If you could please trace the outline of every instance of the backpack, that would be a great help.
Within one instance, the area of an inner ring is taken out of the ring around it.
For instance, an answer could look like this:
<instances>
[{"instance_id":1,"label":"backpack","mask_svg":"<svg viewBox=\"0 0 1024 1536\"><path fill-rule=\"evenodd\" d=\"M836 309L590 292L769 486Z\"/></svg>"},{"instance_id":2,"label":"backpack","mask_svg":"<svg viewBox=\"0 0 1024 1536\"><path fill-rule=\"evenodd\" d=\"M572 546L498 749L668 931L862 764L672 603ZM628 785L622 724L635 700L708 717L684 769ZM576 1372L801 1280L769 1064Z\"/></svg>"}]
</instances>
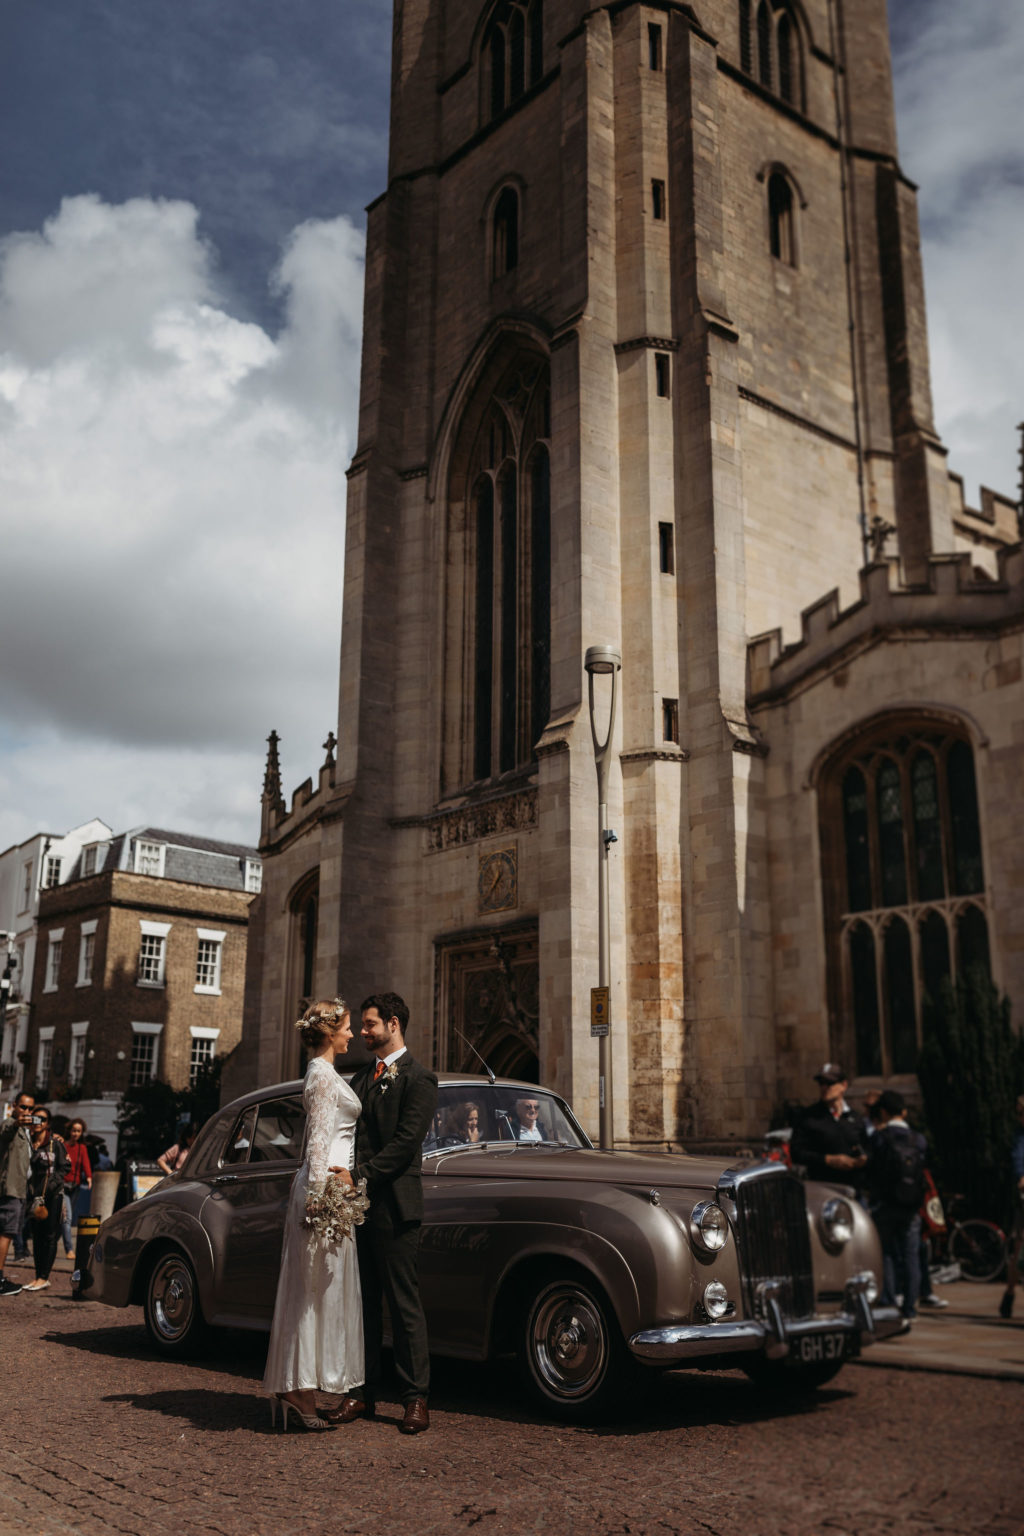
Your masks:
<instances>
[{"instance_id":1,"label":"backpack","mask_svg":"<svg viewBox=\"0 0 1024 1536\"><path fill-rule=\"evenodd\" d=\"M915 1133L898 1128L892 1130L882 1129L876 1133L878 1148L878 1164L875 1185L877 1193L882 1201L913 1213L921 1206L925 1192L925 1151Z\"/></svg>"}]
</instances>

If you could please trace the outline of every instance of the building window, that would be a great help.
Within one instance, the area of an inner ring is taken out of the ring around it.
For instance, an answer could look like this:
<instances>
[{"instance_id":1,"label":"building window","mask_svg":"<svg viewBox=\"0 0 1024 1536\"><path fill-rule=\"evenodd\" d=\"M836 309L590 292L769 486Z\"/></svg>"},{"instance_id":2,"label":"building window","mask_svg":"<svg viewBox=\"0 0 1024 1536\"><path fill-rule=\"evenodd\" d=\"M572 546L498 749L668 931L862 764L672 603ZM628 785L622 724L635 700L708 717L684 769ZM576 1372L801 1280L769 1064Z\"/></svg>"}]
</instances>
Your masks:
<instances>
[{"instance_id":1,"label":"building window","mask_svg":"<svg viewBox=\"0 0 1024 1536\"><path fill-rule=\"evenodd\" d=\"M457 624L449 624L451 675L461 681L461 700L453 688L446 696L445 778L454 786L490 779L530 763L549 715L550 599L550 545L549 390L547 366L539 356L519 352L505 369L496 367L479 403L470 407L457 443L450 490L453 546L461 557L449 562L448 607L461 615Z\"/></svg>"},{"instance_id":2,"label":"building window","mask_svg":"<svg viewBox=\"0 0 1024 1536\"><path fill-rule=\"evenodd\" d=\"M89 920L81 925L77 985L81 987L92 983L95 951L96 932L98 924L97 920Z\"/></svg>"},{"instance_id":3,"label":"building window","mask_svg":"<svg viewBox=\"0 0 1024 1536\"><path fill-rule=\"evenodd\" d=\"M485 95L491 118L495 118L524 95L527 89L539 82L542 74L543 40L543 21L542 0L498 0L485 35L483 50L486 76Z\"/></svg>"},{"instance_id":4,"label":"building window","mask_svg":"<svg viewBox=\"0 0 1024 1536\"><path fill-rule=\"evenodd\" d=\"M134 869L136 873L152 876L163 877L166 845L150 841L137 840L135 844Z\"/></svg>"},{"instance_id":5,"label":"building window","mask_svg":"<svg viewBox=\"0 0 1024 1536\"><path fill-rule=\"evenodd\" d=\"M660 572L664 574L674 574L674 526L670 523L660 522L658 526L659 534L659 564Z\"/></svg>"},{"instance_id":6,"label":"building window","mask_svg":"<svg viewBox=\"0 0 1024 1536\"><path fill-rule=\"evenodd\" d=\"M37 1060L36 1085L38 1090L48 1092L50 1074L53 1056L53 1047L55 1026L40 1027Z\"/></svg>"},{"instance_id":7,"label":"building window","mask_svg":"<svg viewBox=\"0 0 1024 1536\"><path fill-rule=\"evenodd\" d=\"M769 0L760 0L752 26L752 0L738 0L740 66L744 73L759 80L768 90L777 89L778 95L789 104L802 109L803 93L802 53L799 28L796 20L786 4L774 4Z\"/></svg>"},{"instance_id":8,"label":"building window","mask_svg":"<svg viewBox=\"0 0 1024 1536\"><path fill-rule=\"evenodd\" d=\"M60 885L62 868L62 857L50 855L46 857L44 869L44 889L51 889L55 888Z\"/></svg>"},{"instance_id":9,"label":"building window","mask_svg":"<svg viewBox=\"0 0 1024 1536\"><path fill-rule=\"evenodd\" d=\"M48 949L44 987L44 991L50 992L58 989L63 946L63 929L49 931L48 940Z\"/></svg>"},{"instance_id":10,"label":"building window","mask_svg":"<svg viewBox=\"0 0 1024 1536\"><path fill-rule=\"evenodd\" d=\"M95 874L97 865L98 845L93 844L83 848L81 858L81 877L85 878Z\"/></svg>"},{"instance_id":11,"label":"building window","mask_svg":"<svg viewBox=\"0 0 1024 1536\"><path fill-rule=\"evenodd\" d=\"M197 957L195 986L194 990L198 993L207 993L220 994L221 962L223 943L226 932L200 929L197 932Z\"/></svg>"},{"instance_id":12,"label":"building window","mask_svg":"<svg viewBox=\"0 0 1024 1536\"><path fill-rule=\"evenodd\" d=\"M842 754L830 769L822 790L822 847L825 860L830 988L837 1055L841 1047L855 1061L858 1075L910 1074L915 1071L924 1002L935 998L942 982L977 963L990 970L989 942L973 752L967 740L944 724L916 721L872 732Z\"/></svg>"},{"instance_id":13,"label":"building window","mask_svg":"<svg viewBox=\"0 0 1024 1536\"><path fill-rule=\"evenodd\" d=\"M647 28L648 52L648 68L653 71L661 71L663 67L662 38L662 29L660 25L649 22Z\"/></svg>"},{"instance_id":14,"label":"building window","mask_svg":"<svg viewBox=\"0 0 1024 1536\"><path fill-rule=\"evenodd\" d=\"M255 859L246 859L245 866L244 887L247 893L258 894L262 888L262 861Z\"/></svg>"},{"instance_id":15,"label":"building window","mask_svg":"<svg viewBox=\"0 0 1024 1536\"><path fill-rule=\"evenodd\" d=\"M140 948L137 980L140 985L162 987L165 982L166 954L166 943L171 925L141 921Z\"/></svg>"},{"instance_id":16,"label":"building window","mask_svg":"<svg viewBox=\"0 0 1024 1536\"><path fill-rule=\"evenodd\" d=\"M677 699L666 698L662 699L662 732L663 740L678 744L679 740L679 726L678 703Z\"/></svg>"},{"instance_id":17,"label":"building window","mask_svg":"<svg viewBox=\"0 0 1024 1536\"><path fill-rule=\"evenodd\" d=\"M22 893L20 910L23 912L28 910L31 904L33 881L33 860L28 860L23 863L22 878Z\"/></svg>"},{"instance_id":18,"label":"building window","mask_svg":"<svg viewBox=\"0 0 1024 1536\"><path fill-rule=\"evenodd\" d=\"M655 371L656 393L659 398L669 398L670 392L670 370L668 354L660 353L655 353Z\"/></svg>"},{"instance_id":19,"label":"building window","mask_svg":"<svg viewBox=\"0 0 1024 1536\"><path fill-rule=\"evenodd\" d=\"M779 171L773 171L768 179L768 191L769 240L771 255L790 266L796 266L796 249L794 219L794 201L792 189L785 175Z\"/></svg>"},{"instance_id":20,"label":"building window","mask_svg":"<svg viewBox=\"0 0 1024 1536\"><path fill-rule=\"evenodd\" d=\"M653 179L651 183L651 199L652 215L655 220L665 220L665 184L663 180Z\"/></svg>"},{"instance_id":21,"label":"building window","mask_svg":"<svg viewBox=\"0 0 1024 1536\"><path fill-rule=\"evenodd\" d=\"M129 1087L142 1087L156 1076L158 1061L159 1041L163 1026L158 1024L132 1023L133 1034L129 1078Z\"/></svg>"},{"instance_id":22,"label":"building window","mask_svg":"<svg viewBox=\"0 0 1024 1536\"><path fill-rule=\"evenodd\" d=\"M511 187L505 187L500 194L495 205L493 220L492 261L492 275L495 280L508 274L518 266L519 236L519 200L516 190Z\"/></svg>"},{"instance_id":23,"label":"building window","mask_svg":"<svg viewBox=\"0 0 1024 1536\"><path fill-rule=\"evenodd\" d=\"M69 1064L69 1084L80 1086L84 1077L87 1055L87 1042L88 1022L80 1022L71 1024L71 1048Z\"/></svg>"},{"instance_id":24,"label":"building window","mask_svg":"<svg viewBox=\"0 0 1024 1536\"><path fill-rule=\"evenodd\" d=\"M191 1038L189 1080L190 1086L194 1087L199 1074L213 1065L216 1045L220 1030L192 1027L190 1031Z\"/></svg>"}]
</instances>

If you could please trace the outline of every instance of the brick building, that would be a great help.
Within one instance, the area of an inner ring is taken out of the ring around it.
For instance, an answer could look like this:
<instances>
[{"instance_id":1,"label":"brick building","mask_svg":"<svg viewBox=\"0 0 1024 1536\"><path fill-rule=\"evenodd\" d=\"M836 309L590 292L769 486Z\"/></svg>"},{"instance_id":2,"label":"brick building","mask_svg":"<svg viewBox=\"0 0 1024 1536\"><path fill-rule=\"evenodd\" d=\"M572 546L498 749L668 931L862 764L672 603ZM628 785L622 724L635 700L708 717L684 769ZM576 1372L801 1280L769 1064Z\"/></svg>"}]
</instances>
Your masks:
<instances>
[{"instance_id":1,"label":"brick building","mask_svg":"<svg viewBox=\"0 0 1024 1536\"><path fill-rule=\"evenodd\" d=\"M71 1103L94 1125L98 1106L113 1104L126 1089L158 1076L176 1088L186 1087L197 1070L218 1055L230 1053L240 1039L249 906L260 883L261 861L254 849L157 829L139 828L102 846L89 874L76 866L66 884L41 894L26 1082L65 1111Z\"/></svg>"},{"instance_id":2,"label":"brick building","mask_svg":"<svg viewBox=\"0 0 1024 1536\"><path fill-rule=\"evenodd\" d=\"M289 1025L305 995L396 986L413 1006L415 1050L441 1067L473 1065L473 1043L498 1070L541 1078L569 1095L590 1129L598 1118L597 1050L589 1029L589 990L597 981L598 808L583 656L591 644L621 648L621 696L611 788L612 1042L616 1139L644 1146L757 1133L782 1097L804 1094L823 1059L846 1059L857 1081L912 1088L924 993L977 958L1019 1005L1024 999L1024 837L1018 813L1024 742L1024 565L1014 505L989 491L972 511L934 428L914 191L898 163L885 0L707 0L585 5L573 0L406 0L396 11L388 187L369 212L359 440L349 475L338 750L286 805L273 740L262 801L266 889L253 915L244 1051L235 1084L290 1076L298 1061Z\"/></svg>"}]
</instances>

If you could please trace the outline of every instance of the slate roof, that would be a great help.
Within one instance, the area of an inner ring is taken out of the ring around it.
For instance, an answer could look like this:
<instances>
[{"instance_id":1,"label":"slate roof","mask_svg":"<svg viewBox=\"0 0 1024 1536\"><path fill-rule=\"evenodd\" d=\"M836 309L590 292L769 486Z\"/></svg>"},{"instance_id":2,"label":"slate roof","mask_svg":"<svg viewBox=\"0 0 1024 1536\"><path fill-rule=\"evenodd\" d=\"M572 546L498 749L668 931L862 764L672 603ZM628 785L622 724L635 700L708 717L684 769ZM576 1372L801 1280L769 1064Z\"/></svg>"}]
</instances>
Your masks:
<instances>
[{"instance_id":1,"label":"slate roof","mask_svg":"<svg viewBox=\"0 0 1024 1536\"><path fill-rule=\"evenodd\" d=\"M249 860L262 862L257 848L169 830L147 827L116 835L101 853L96 872L112 869L132 870L134 866L134 846L139 841L165 844L163 878L194 884L241 890L245 889L245 862ZM71 881L82 877L80 856L70 874Z\"/></svg>"}]
</instances>

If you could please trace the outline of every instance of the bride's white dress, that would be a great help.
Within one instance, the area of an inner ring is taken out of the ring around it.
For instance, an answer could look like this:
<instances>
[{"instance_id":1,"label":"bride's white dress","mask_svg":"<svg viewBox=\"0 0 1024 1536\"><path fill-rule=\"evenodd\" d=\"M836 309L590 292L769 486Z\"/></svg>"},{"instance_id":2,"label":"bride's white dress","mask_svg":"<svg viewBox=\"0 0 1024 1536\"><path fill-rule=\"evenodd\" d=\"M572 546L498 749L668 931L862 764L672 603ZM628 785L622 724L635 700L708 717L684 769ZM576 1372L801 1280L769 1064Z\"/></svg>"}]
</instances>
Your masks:
<instances>
[{"instance_id":1,"label":"bride's white dress","mask_svg":"<svg viewBox=\"0 0 1024 1536\"><path fill-rule=\"evenodd\" d=\"M313 1058L307 1069L302 1100L307 1113L303 1164L293 1180L287 1211L279 1280L266 1370L261 1391L267 1395L311 1388L339 1395L364 1382L364 1355L360 1283L354 1234L326 1248L302 1225L308 1189L323 1186L330 1166L352 1167L355 1128L361 1107L358 1097L323 1058Z\"/></svg>"}]
</instances>

